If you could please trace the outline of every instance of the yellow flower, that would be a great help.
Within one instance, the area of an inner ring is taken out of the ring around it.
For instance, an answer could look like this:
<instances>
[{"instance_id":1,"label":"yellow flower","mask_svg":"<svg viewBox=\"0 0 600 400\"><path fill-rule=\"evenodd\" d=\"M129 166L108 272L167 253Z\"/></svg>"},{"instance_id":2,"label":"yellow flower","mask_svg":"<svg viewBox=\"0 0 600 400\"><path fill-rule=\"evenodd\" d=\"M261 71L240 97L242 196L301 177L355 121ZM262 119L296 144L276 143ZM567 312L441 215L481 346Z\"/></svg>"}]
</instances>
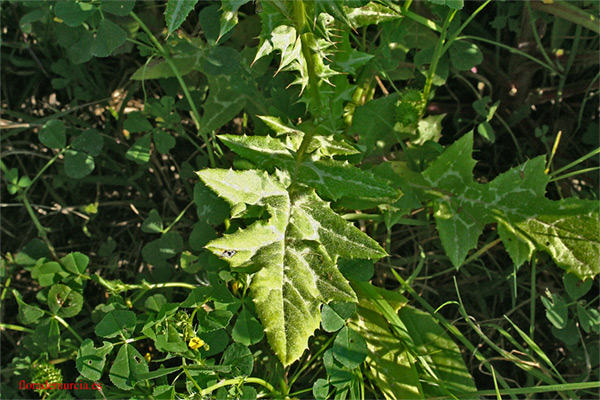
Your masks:
<instances>
[{"instance_id":1,"label":"yellow flower","mask_svg":"<svg viewBox=\"0 0 600 400\"><path fill-rule=\"evenodd\" d=\"M205 342L201 339L197 337L193 337L189 342L188 344L190 348L195 350L203 346L204 346Z\"/></svg>"}]
</instances>

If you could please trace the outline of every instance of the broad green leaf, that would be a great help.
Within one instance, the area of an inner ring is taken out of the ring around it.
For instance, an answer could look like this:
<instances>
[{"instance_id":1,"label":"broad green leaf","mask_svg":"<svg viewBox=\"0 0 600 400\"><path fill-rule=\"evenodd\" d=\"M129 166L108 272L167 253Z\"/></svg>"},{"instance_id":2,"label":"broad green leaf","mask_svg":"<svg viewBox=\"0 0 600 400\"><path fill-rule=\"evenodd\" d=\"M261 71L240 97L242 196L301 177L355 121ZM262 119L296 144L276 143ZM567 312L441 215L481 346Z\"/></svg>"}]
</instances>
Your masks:
<instances>
[{"instance_id":1,"label":"broad green leaf","mask_svg":"<svg viewBox=\"0 0 600 400\"><path fill-rule=\"evenodd\" d=\"M80 346L77 353L76 364L77 369L84 377L93 381L98 381L102 377L107 355L112 351L113 347L112 343L104 341L103 346L99 348L95 348L92 339L86 339Z\"/></svg>"},{"instance_id":2,"label":"broad green leaf","mask_svg":"<svg viewBox=\"0 0 600 400\"><path fill-rule=\"evenodd\" d=\"M464 0L429 0L430 2L435 4L444 5L450 8L456 9L457 10L461 10L464 6Z\"/></svg>"},{"instance_id":3,"label":"broad green leaf","mask_svg":"<svg viewBox=\"0 0 600 400\"><path fill-rule=\"evenodd\" d=\"M73 252L65 256L60 259L61 264L63 265L65 269L73 274L78 275L84 273L89 263L89 257L81 253L77 252Z\"/></svg>"},{"instance_id":4,"label":"broad green leaf","mask_svg":"<svg viewBox=\"0 0 600 400\"><path fill-rule=\"evenodd\" d=\"M356 310L356 306L355 303L339 302L331 302L331 303L323 305L322 312L322 319L321 323L324 330L328 332L335 332L342 328L345 324L346 320L352 316Z\"/></svg>"},{"instance_id":5,"label":"broad green leaf","mask_svg":"<svg viewBox=\"0 0 600 400\"><path fill-rule=\"evenodd\" d=\"M338 256L378 259L386 254L377 243L336 214L308 188L298 186L290 194L281 183L265 173L251 170L238 172L230 170L209 169L197 172L201 179L240 214L249 206L265 207L270 219L257 221L246 228L209 242L206 248L229 263L232 268L250 268L255 271L250 288L253 294L258 314L265 328L269 342L283 364L288 365L300 357L307 345L308 338L320 324L320 305L333 300L355 301L354 293L334 264Z\"/></svg>"},{"instance_id":6,"label":"broad green leaf","mask_svg":"<svg viewBox=\"0 0 600 400\"><path fill-rule=\"evenodd\" d=\"M208 312L203 309L199 309L196 315L198 320L199 326L199 332L207 332L222 329L228 326L229 322L234 314L227 310L215 310Z\"/></svg>"},{"instance_id":7,"label":"broad green leaf","mask_svg":"<svg viewBox=\"0 0 600 400\"><path fill-rule=\"evenodd\" d=\"M593 284L593 279L588 279L584 281L580 279L575 275L570 273L565 272L563 275L563 282L565 289L567 293L571 299L576 300L586 294L591 288Z\"/></svg>"},{"instance_id":8,"label":"broad green leaf","mask_svg":"<svg viewBox=\"0 0 600 400\"><path fill-rule=\"evenodd\" d=\"M524 262L530 260L535 250L547 251L559 266L583 279L588 277L592 278L600 272L600 266L597 261L600 250L600 224L596 202L571 198L559 201L551 201L545 197L545 190L550 178L544 173L545 162L543 157L537 157L496 177L492 182L484 185L473 182L472 173L475 162L472 158L473 133L471 132L453 144L421 174L437 194L430 197L434 204L434 215L442 243L452 263L458 268L462 263L471 249L475 247L485 224L498 222L498 233L515 264L519 266Z\"/></svg>"},{"instance_id":9,"label":"broad green leaf","mask_svg":"<svg viewBox=\"0 0 600 400\"><path fill-rule=\"evenodd\" d=\"M198 1L199 0L168 0L165 12L165 20L167 27L169 35L177 29L184 22L188 15L195 7Z\"/></svg>"},{"instance_id":10,"label":"broad green leaf","mask_svg":"<svg viewBox=\"0 0 600 400\"><path fill-rule=\"evenodd\" d=\"M241 56L239 52L233 48L216 46L210 49L206 54L203 61L203 71L208 74L215 75L232 75L236 73L240 67Z\"/></svg>"},{"instance_id":11,"label":"broad green leaf","mask_svg":"<svg viewBox=\"0 0 600 400\"><path fill-rule=\"evenodd\" d=\"M157 334L156 336L155 343L157 350L164 352L171 353L182 353L188 351L188 346L176 328L171 324L169 324L166 330Z\"/></svg>"},{"instance_id":12,"label":"broad green leaf","mask_svg":"<svg viewBox=\"0 0 600 400\"><path fill-rule=\"evenodd\" d=\"M328 397L329 391L329 384L327 380L320 378L313 384L313 388L312 391L313 395L316 400L324 400Z\"/></svg>"},{"instance_id":13,"label":"broad green leaf","mask_svg":"<svg viewBox=\"0 0 600 400\"><path fill-rule=\"evenodd\" d=\"M69 318L78 314L81 310L83 306L83 296L79 293L75 291L68 286L61 284L55 284L49 289L47 303L49 308L52 313L63 318Z\"/></svg>"},{"instance_id":14,"label":"broad green leaf","mask_svg":"<svg viewBox=\"0 0 600 400\"><path fill-rule=\"evenodd\" d=\"M222 4L221 8L222 12L220 20L220 27L219 36L217 41L232 29L238 23L238 19L237 12L239 8L250 0L222 0Z\"/></svg>"},{"instance_id":15,"label":"broad green leaf","mask_svg":"<svg viewBox=\"0 0 600 400\"><path fill-rule=\"evenodd\" d=\"M122 0L118 1L112 0L102 0L100 3L101 10L106 12L112 14L120 16L127 16L133 9L135 5L135 0Z\"/></svg>"},{"instance_id":16,"label":"broad green leaf","mask_svg":"<svg viewBox=\"0 0 600 400\"><path fill-rule=\"evenodd\" d=\"M204 113L200 121L200 132L207 134L221 127L234 118L243 108L246 103L246 96L234 90L232 83L236 78L225 75L214 76L208 74L209 88L210 94L203 107Z\"/></svg>"},{"instance_id":17,"label":"broad green leaf","mask_svg":"<svg viewBox=\"0 0 600 400\"><path fill-rule=\"evenodd\" d=\"M71 144L72 149L83 152L87 153L91 156L95 156L99 155L103 148L104 140L102 136L98 130L94 129L88 129L75 138Z\"/></svg>"},{"instance_id":18,"label":"broad green leaf","mask_svg":"<svg viewBox=\"0 0 600 400\"><path fill-rule=\"evenodd\" d=\"M163 305L167 304L167 300L165 296L161 294L156 294L147 298L144 304L144 307L150 311L159 312Z\"/></svg>"},{"instance_id":19,"label":"broad green leaf","mask_svg":"<svg viewBox=\"0 0 600 400\"><path fill-rule=\"evenodd\" d=\"M95 166L94 158L85 152L73 150L67 150L65 154L64 164L64 168L65 172L68 176L72 178L79 179L84 177L88 175L94 170Z\"/></svg>"},{"instance_id":20,"label":"broad green leaf","mask_svg":"<svg viewBox=\"0 0 600 400\"><path fill-rule=\"evenodd\" d=\"M59 2L54 6L54 10L56 17L63 21L67 25L71 27L76 27L82 23L96 11L96 7L90 3L70 1L63 2Z\"/></svg>"},{"instance_id":21,"label":"broad green leaf","mask_svg":"<svg viewBox=\"0 0 600 400\"><path fill-rule=\"evenodd\" d=\"M148 373L149 369L146 361L142 355L130 344L123 344L120 349L109 372L109 377L112 383L120 389L125 390L131 390L137 382L141 380L140 376L143 374Z\"/></svg>"},{"instance_id":22,"label":"broad green leaf","mask_svg":"<svg viewBox=\"0 0 600 400\"><path fill-rule=\"evenodd\" d=\"M80 64L89 61L93 57L92 50L94 42L94 38L91 32L84 29L73 44L67 48L67 54L69 58L73 64Z\"/></svg>"},{"instance_id":23,"label":"broad green leaf","mask_svg":"<svg viewBox=\"0 0 600 400\"><path fill-rule=\"evenodd\" d=\"M332 347L333 355L341 364L350 369L354 369L364 362L368 353L367 344L360 334L347 326L344 326L338 333Z\"/></svg>"},{"instance_id":24,"label":"broad green leaf","mask_svg":"<svg viewBox=\"0 0 600 400\"><path fill-rule=\"evenodd\" d=\"M135 111L128 114L126 119L123 124L123 128L127 130L128 132L133 133L145 132L150 130L153 128L150 122L145 118L142 115L139 111Z\"/></svg>"},{"instance_id":25,"label":"broad green leaf","mask_svg":"<svg viewBox=\"0 0 600 400\"><path fill-rule=\"evenodd\" d=\"M169 152L176 144L176 139L172 135L168 133L163 130L157 130L153 132L153 138L157 151L164 154Z\"/></svg>"},{"instance_id":26,"label":"broad green leaf","mask_svg":"<svg viewBox=\"0 0 600 400\"><path fill-rule=\"evenodd\" d=\"M336 360L333 354L333 350L329 349L324 353L323 358L323 363L326 369L328 377L329 383L339 389L348 386L353 379L353 375L351 370L343 366L340 362Z\"/></svg>"},{"instance_id":27,"label":"broad green leaf","mask_svg":"<svg viewBox=\"0 0 600 400\"><path fill-rule=\"evenodd\" d=\"M473 380L465 363L459 348L431 315L410 306L404 306L399 310L398 315L407 328L408 334L416 346L417 355L426 357L430 366L440 381L433 384L423 384L423 388L426 398L443 397L449 395L439 387L444 384L451 393L458 395L462 392L472 392L476 390ZM428 377L429 382L432 377Z\"/></svg>"},{"instance_id":28,"label":"broad green leaf","mask_svg":"<svg viewBox=\"0 0 600 400\"><path fill-rule=\"evenodd\" d=\"M396 143L397 141L395 133L396 106L399 96L395 93L388 96L373 100L356 108L353 118L350 132L359 138L359 144L366 146L365 157L374 152L380 152Z\"/></svg>"},{"instance_id":29,"label":"broad green leaf","mask_svg":"<svg viewBox=\"0 0 600 400\"><path fill-rule=\"evenodd\" d=\"M94 331L96 335L106 338L111 338L119 336L122 338L126 339L130 337L135 329L136 325L136 316L132 311L124 310L112 310L104 316L104 318L99 322Z\"/></svg>"},{"instance_id":30,"label":"broad green leaf","mask_svg":"<svg viewBox=\"0 0 600 400\"><path fill-rule=\"evenodd\" d=\"M61 281L69 275L58 262L47 262L42 264L35 266L31 272L32 278L37 280L41 287L45 287L50 286Z\"/></svg>"},{"instance_id":31,"label":"broad green leaf","mask_svg":"<svg viewBox=\"0 0 600 400\"><path fill-rule=\"evenodd\" d=\"M252 373L254 357L248 347L242 344L234 342L226 349L221 360L223 365L230 365L233 376L248 376Z\"/></svg>"},{"instance_id":32,"label":"broad green leaf","mask_svg":"<svg viewBox=\"0 0 600 400\"><path fill-rule=\"evenodd\" d=\"M297 170L297 180L301 183L315 188L320 196L334 200L346 197L373 200L377 199L383 202L388 202L399 197L398 192L390 187L386 182L378 178L371 173L352 166L346 162L329 159L315 160L310 159L302 162ZM220 135L219 137L228 147L241 156L248 159L264 169L285 169L292 174L296 171L296 161L289 150L280 140L266 136L250 136ZM352 181L352 185L347 184Z\"/></svg>"},{"instance_id":33,"label":"broad green leaf","mask_svg":"<svg viewBox=\"0 0 600 400\"><path fill-rule=\"evenodd\" d=\"M40 319L44 315L44 311L37 307L27 304L23 299L20 293L15 289L12 290L14 296L17 301L18 307L18 318L23 324L28 325Z\"/></svg>"},{"instance_id":34,"label":"broad green leaf","mask_svg":"<svg viewBox=\"0 0 600 400\"><path fill-rule=\"evenodd\" d=\"M52 119L45 123L39 133L39 139L42 144L46 146L51 148L62 149L66 146L66 141L65 126L63 122L59 120Z\"/></svg>"},{"instance_id":35,"label":"broad green leaf","mask_svg":"<svg viewBox=\"0 0 600 400\"><path fill-rule=\"evenodd\" d=\"M150 158L150 152L151 136L150 134L146 134L135 142L133 146L128 150L126 154L126 158L139 164L143 164L148 162Z\"/></svg>"},{"instance_id":36,"label":"broad green leaf","mask_svg":"<svg viewBox=\"0 0 600 400\"><path fill-rule=\"evenodd\" d=\"M568 318L568 307L567 303L563 300L561 296L555 293L552 293L550 299L542 296L541 299L546 309L546 316L553 326L559 329L563 329L567 326Z\"/></svg>"},{"instance_id":37,"label":"broad green leaf","mask_svg":"<svg viewBox=\"0 0 600 400\"><path fill-rule=\"evenodd\" d=\"M33 342L49 353L50 357L57 358L61 348L61 339L59 323L55 318L50 317L43 320L37 327L32 335Z\"/></svg>"},{"instance_id":38,"label":"broad green leaf","mask_svg":"<svg viewBox=\"0 0 600 400\"><path fill-rule=\"evenodd\" d=\"M146 218L142 224L141 228L142 232L149 233L162 233L163 229L163 225L162 220L160 215L156 209L150 210L148 218Z\"/></svg>"},{"instance_id":39,"label":"broad green leaf","mask_svg":"<svg viewBox=\"0 0 600 400\"><path fill-rule=\"evenodd\" d=\"M102 18L95 36L92 48L92 54L97 57L109 57L114 50L125 42L127 38L127 33L119 26L110 20Z\"/></svg>"},{"instance_id":40,"label":"broad green leaf","mask_svg":"<svg viewBox=\"0 0 600 400\"><path fill-rule=\"evenodd\" d=\"M450 60L453 66L460 71L466 71L471 69L475 66L480 64L483 60L483 55L479 49L475 44L463 41L456 41L449 47Z\"/></svg>"},{"instance_id":41,"label":"broad green leaf","mask_svg":"<svg viewBox=\"0 0 600 400\"><path fill-rule=\"evenodd\" d=\"M232 338L237 342L248 346L260 342L264 336L263 326L259 322L245 307L239 314L232 330Z\"/></svg>"},{"instance_id":42,"label":"broad green leaf","mask_svg":"<svg viewBox=\"0 0 600 400\"><path fill-rule=\"evenodd\" d=\"M377 386L387 400L404 399L412 399L423 398L418 372L414 367L403 343L392 331L387 321L366 298L361 298L357 312L357 317L352 322L351 326L359 332L366 341L368 349L368 355L366 359L367 375Z\"/></svg>"}]
</instances>

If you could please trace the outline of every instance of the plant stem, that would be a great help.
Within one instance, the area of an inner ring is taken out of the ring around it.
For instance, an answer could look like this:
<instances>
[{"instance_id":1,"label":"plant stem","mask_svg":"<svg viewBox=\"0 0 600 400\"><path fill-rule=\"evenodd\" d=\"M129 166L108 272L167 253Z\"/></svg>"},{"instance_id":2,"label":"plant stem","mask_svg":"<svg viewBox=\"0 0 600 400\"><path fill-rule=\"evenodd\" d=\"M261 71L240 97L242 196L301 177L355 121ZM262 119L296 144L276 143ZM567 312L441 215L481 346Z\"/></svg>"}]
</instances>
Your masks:
<instances>
[{"instance_id":1,"label":"plant stem","mask_svg":"<svg viewBox=\"0 0 600 400\"><path fill-rule=\"evenodd\" d=\"M441 31L440 37L437 43L432 57L432 61L429 68L426 81L425 86L423 90L424 98L427 102L437 67L438 63L444 52L444 46L445 40L449 25L456 14L457 10L451 10L447 16Z\"/></svg>"},{"instance_id":2,"label":"plant stem","mask_svg":"<svg viewBox=\"0 0 600 400\"><path fill-rule=\"evenodd\" d=\"M195 126L205 142L206 145L210 163L212 168L216 167L213 149L207 134L201 130L199 123L201 119L200 115L193 99L181 75L169 54L158 41L149 29L137 15L133 11L129 14L140 26L145 32L156 48L169 65L176 77L192 110L192 114Z\"/></svg>"},{"instance_id":3,"label":"plant stem","mask_svg":"<svg viewBox=\"0 0 600 400\"><path fill-rule=\"evenodd\" d=\"M224 386L237 385L244 383L255 383L261 385L271 392L274 395L278 394L272 385L266 381L260 378L248 377L239 377L241 378L236 378L225 380L200 391L201 396L204 396Z\"/></svg>"},{"instance_id":4,"label":"plant stem","mask_svg":"<svg viewBox=\"0 0 600 400\"><path fill-rule=\"evenodd\" d=\"M53 318L63 325L80 343L84 343L82 342L84 341L66 321L60 317L56 315L53 315Z\"/></svg>"},{"instance_id":5,"label":"plant stem","mask_svg":"<svg viewBox=\"0 0 600 400\"><path fill-rule=\"evenodd\" d=\"M13 330L23 332L32 333L35 331L34 330L24 327L17 325L10 324L4 323L0 323L0 330L10 329Z\"/></svg>"}]
</instances>

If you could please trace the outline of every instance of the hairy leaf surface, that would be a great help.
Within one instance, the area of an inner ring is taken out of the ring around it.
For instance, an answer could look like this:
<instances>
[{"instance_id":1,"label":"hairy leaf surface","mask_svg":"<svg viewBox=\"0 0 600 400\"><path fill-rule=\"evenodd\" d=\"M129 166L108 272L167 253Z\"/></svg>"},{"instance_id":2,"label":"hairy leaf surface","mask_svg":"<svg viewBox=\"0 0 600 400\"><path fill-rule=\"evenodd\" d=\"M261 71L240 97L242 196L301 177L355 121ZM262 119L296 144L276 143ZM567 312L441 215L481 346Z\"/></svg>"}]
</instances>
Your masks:
<instances>
[{"instance_id":1,"label":"hairy leaf surface","mask_svg":"<svg viewBox=\"0 0 600 400\"><path fill-rule=\"evenodd\" d=\"M258 220L247 227L209 242L206 248L229 263L232 268L245 268L251 271L257 271L250 286L258 314L262 322L272 348L284 365L288 365L298 359L306 348L308 339L320 325L320 305L334 300L355 302L357 297L336 266L337 257L378 259L386 254L377 243L331 210L326 202L322 200L310 189L300 185L288 188L265 172L252 170L242 171L209 169L197 172L201 179L221 197L231 204L233 216L241 216L249 206L264 207L270 217L266 220Z\"/></svg>"},{"instance_id":2,"label":"hairy leaf surface","mask_svg":"<svg viewBox=\"0 0 600 400\"><path fill-rule=\"evenodd\" d=\"M596 202L572 198L559 201L551 201L545 197L545 190L550 178L544 173L545 161L543 156L537 157L500 175L487 185L473 182L472 173L475 162L472 157L473 135L469 133L454 143L434 162L422 174L426 181L438 192L437 196L432 195L436 223L442 243L453 264L459 268L471 249L475 248L485 225L497 221L499 235L514 263L518 266L531 259L534 250L546 251L559 266L583 279L597 275L600 271L597 261L600 254L600 224L598 220L598 206Z\"/></svg>"},{"instance_id":3,"label":"hairy leaf surface","mask_svg":"<svg viewBox=\"0 0 600 400\"><path fill-rule=\"evenodd\" d=\"M337 200L344 197L373 200L384 202L393 201L399 197L399 193L382 180L371 173L352 166L347 163L331 159L310 159L302 162L298 167L296 179L301 183L315 188L320 196L333 200ZM294 149L290 149L280 140L267 136L248 136L222 135L218 137L232 150L239 155L250 160L262 168L269 170L275 168L284 169L291 173L296 173L296 160L293 154Z\"/></svg>"}]
</instances>

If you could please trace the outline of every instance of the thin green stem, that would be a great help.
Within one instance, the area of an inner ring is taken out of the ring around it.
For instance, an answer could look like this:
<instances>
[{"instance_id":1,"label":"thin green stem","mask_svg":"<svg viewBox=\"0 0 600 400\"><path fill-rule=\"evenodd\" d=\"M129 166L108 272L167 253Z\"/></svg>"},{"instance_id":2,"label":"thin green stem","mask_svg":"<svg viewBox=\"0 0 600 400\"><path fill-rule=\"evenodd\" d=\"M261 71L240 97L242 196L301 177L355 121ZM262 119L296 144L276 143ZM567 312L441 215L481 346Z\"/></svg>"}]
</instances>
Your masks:
<instances>
[{"instance_id":1,"label":"thin green stem","mask_svg":"<svg viewBox=\"0 0 600 400\"><path fill-rule=\"evenodd\" d=\"M27 194L29 190L34 184L42 175L60 156L65 153L65 151L69 149L69 145L64 149L63 149L59 152L42 167L31 181L30 185L26 188L23 191L24 194Z\"/></svg>"},{"instance_id":2,"label":"thin green stem","mask_svg":"<svg viewBox=\"0 0 600 400\"><path fill-rule=\"evenodd\" d=\"M225 380L213 385L205 389L201 390L200 395L204 396L211 393L216 390L222 387L241 384L246 383L253 383L258 384L266 388L270 392L275 395L278 394L273 386L268 382L260 378L250 377L241 377Z\"/></svg>"},{"instance_id":3,"label":"thin green stem","mask_svg":"<svg viewBox=\"0 0 600 400\"><path fill-rule=\"evenodd\" d=\"M479 41L500 47L512 53L519 55L528 59L546 68L551 70L555 73L558 74L553 65L545 63L542 61L534 57L529 54L517 49L496 41L483 38L475 36L466 35L461 37L456 38L456 40L467 39L472 40Z\"/></svg>"},{"instance_id":4,"label":"thin green stem","mask_svg":"<svg viewBox=\"0 0 600 400\"><path fill-rule=\"evenodd\" d=\"M549 176L553 178L558 174L573 167L574 166L598 154L600 154L600 147L598 147L587 154L568 164L556 170L549 173Z\"/></svg>"},{"instance_id":5,"label":"thin green stem","mask_svg":"<svg viewBox=\"0 0 600 400\"><path fill-rule=\"evenodd\" d=\"M444 22L440 36L433 53L432 60L429 68L425 85L423 92L426 101L429 97L429 93L430 93L438 63L444 52L444 46L448 28L451 22L456 14L457 10L451 10L447 16Z\"/></svg>"},{"instance_id":6,"label":"thin green stem","mask_svg":"<svg viewBox=\"0 0 600 400\"><path fill-rule=\"evenodd\" d=\"M191 108L194 122L199 134L201 135L206 145L210 163L212 168L216 168L216 164L213 151L212 146L207 134L200 128L199 122L201 118L195 103L177 67L168 53L158 41L149 29L137 15L132 11L130 15L140 26L148 36L151 41L168 64L175 75Z\"/></svg>"},{"instance_id":7,"label":"thin green stem","mask_svg":"<svg viewBox=\"0 0 600 400\"><path fill-rule=\"evenodd\" d=\"M542 393L559 392L576 390L597 389L600 387L600 381L593 382L587 382L573 383L549 385L520 388L514 388L498 389L498 393L501 395L520 395ZM489 396L496 395L496 390L479 390L481 391L468 392L464 394L469 395L473 395L474 397Z\"/></svg>"},{"instance_id":8,"label":"thin green stem","mask_svg":"<svg viewBox=\"0 0 600 400\"><path fill-rule=\"evenodd\" d=\"M564 68L559 64L554 64L548 55L542 43L538 33L535 25L535 21L532 17L532 11L531 7L530 0L526 0L525 2L529 16L529 19L533 36L537 46L543 57L549 65L553 66L552 70L556 72L561 70Z\"/></svg>"},{"instance_id":9,"label":"thin green stem","mask_svg":"<svg viewBox=\"0 0 600 400\"><path fill-rule=\"evenodd\" d=\"M194 205L194 201L191 201L184 209L184 210L179 213L179 214L169 226L163 230L163 234L168 232L183 216L192 205Z\"/></svg>"},{"instance_id":10,"label":"thin green stem","mask_svg":"<svg viewBox=\"0 0 600 400\"><path fill-rule=\"evenodd\" d=\"M3 330L8 329L23 332L30 333L34 333L34 330L24 327L17 325L10 324L4 323L0 323L0 330Z\"/></svg>"},{"instance_id":11,"label":"thin green stem","mask_svg":"<svg viewBox=\"0 0 600 400\"><path fill-rule=\"evenodd\" d=\"M53 315L53 318L63 325L80 343L83 343L84 340L77 333L66 321L57 315Z\"/></svg>"},{"instance_id":12,"label":"thin green stem","mask_svg":"<svg viewBox=\"0 0 600 400\"><path fill-rule=\"evenodd\" d=\"M591 167L589 168L588 168L572 172L550 179L549 182L553 182L573 176L582 174L586 173L600 170L600 167Z\"/></svg>"}]
</instances>

